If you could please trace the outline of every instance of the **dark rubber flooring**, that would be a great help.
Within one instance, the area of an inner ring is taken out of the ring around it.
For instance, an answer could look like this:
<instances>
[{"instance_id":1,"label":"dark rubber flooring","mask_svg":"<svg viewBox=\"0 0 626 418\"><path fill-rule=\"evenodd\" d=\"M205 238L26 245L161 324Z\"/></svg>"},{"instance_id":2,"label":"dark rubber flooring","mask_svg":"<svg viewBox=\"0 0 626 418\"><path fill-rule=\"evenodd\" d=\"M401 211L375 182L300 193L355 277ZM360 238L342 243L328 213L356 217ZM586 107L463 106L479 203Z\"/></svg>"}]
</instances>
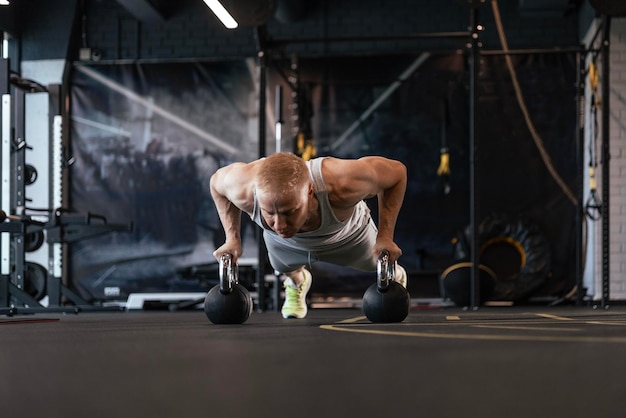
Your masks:
<instances>
[{"instance_id":1,"label":"dark rubber flooring","mask_svg":"<svg viewBox=\"0 0 626 418\"><path fill-rule=\"evenodd\" d=\"M283 320L276 312L254 313L244 325L216 326L207 321L203 311L42 314L0 318L0 416L9 418L62 417L482 417L626 417L626 309L595 310L585 307L537 308L506 308L413 310L402 324L370 325L357 309L314 309L305 320Z\"/></svg>"}]
</instances>

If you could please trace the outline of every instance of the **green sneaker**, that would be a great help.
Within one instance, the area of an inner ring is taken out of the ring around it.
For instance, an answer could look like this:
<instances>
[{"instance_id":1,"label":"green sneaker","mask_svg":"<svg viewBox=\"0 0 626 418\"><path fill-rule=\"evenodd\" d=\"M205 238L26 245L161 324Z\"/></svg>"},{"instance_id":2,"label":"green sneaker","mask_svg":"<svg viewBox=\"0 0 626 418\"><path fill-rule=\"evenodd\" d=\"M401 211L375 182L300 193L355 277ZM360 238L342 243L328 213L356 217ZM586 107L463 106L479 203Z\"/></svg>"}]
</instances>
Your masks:
<instances>
[{"instance_id":1,"label":"green sneaker","mask_svg":"<svg viewBox=\"0 0 626 418\"><path fill-rule=\"evenodd\" d=\"M394 280L396 281L400 284L406 289L407 288L408 280L408 276L405 269L401 266L398 264L396 264L395 271L395 275Z\"/></svg>"},{"instance_id":2,"label":"green sneaker","mask_svg":"<svg viewBox=\"0 0 626 418\"><path fill-rule=\"evenodd\" d=\"M281 311L283 318L287 319L290 318L296 318L301 319L305 317L307 313L306 295L310 289L312 281L312 275L308 270L303 269L305 280L300 286L295 287L292 280L288 278L284 281L285 295L285 301L282 307Z\"/></svg>"}]
</instances>

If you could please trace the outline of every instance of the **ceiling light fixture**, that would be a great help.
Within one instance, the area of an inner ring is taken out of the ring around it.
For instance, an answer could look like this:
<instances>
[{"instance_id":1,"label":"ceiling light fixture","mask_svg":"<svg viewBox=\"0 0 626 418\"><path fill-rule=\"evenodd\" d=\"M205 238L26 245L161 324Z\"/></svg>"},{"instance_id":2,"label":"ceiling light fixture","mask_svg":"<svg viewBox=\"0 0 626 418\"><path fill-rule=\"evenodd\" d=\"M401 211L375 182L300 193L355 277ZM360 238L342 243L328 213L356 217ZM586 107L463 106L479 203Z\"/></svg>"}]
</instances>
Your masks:
<instances>
[{"instance_id":1,"label":"ceiling light fixture","mask_svg":"<svg viewBox=\"0 0 626 418\"><path fill-rule=\"evenodd\" d=\"M10 5L10 1L8 0L0 0L0 6L3 6Z\"/></svg>"},{"instance_id":2,"label":"ceiling light fixture","mask_svg":"<svg viewBox=\"0 0 626 418\"><path fill-rule=\"evenodd\" d=\"M219 19L223 23L226 28L230 29L234 29L238 27L238 23L235 20L219 1L220 0L203 0L205 3Z\"/></svg>"}]
</instances>

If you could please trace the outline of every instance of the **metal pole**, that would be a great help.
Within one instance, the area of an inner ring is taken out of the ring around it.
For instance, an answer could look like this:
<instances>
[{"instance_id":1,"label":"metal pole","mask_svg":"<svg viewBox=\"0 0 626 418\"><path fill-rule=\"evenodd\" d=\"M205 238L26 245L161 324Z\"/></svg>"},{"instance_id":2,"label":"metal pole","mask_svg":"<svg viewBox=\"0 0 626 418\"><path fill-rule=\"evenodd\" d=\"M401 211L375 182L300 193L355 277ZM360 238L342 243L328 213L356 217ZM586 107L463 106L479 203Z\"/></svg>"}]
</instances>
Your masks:
<instances>
[{"instance_id":1,"label":"metal pole","mask_svg":"<svg viewBox=\"0 0 626 418\"><path fill-rule=\"evenodd\" d=\"M275 92L275 114L276 122L275 126L276 150L277 153L282 151L282 129L283 119L282 86L277 84ZM280 311L281 307L280 303L281 289L280 272L275 270L274 273L275 280L273 288L273 307L275 311Z\"/></svg>"},{"instance_id":2,"label":"metal pole","mask_svg":"<svg viewBox=\"0 0 626 418\"><path fill-rule=\"evenodd\" d=\"M602 117L601 121L602 125L602 198L603 202L602 207L602 295L601 304L602 308L608 308L610 297L610 234L609 225L610 173L610 111L609 66L610 58L609 54L610 40L610 16L603 15L603 35L601 51L602 59Z\"/></svg>"},{"instance_id":3,"label":"metal pole","mask_svg":"<svg viewBox=\"0 0 626 418\"><path fill-rule=\"evenodd\" d=\"M388 41L403 41L431 39L443 39L447 38L452 39L466 38L472 34L469 32L458 31L460 32L440 32L418 33L412 33L401 35L381 36L337 37L303 38L275 38L270 41L273 46L279 45L300 43L351 42L365 42Z\"/></svg>"},{"instance_id":4,"label":"metal pole","mask_svg":"<svg viewBox=\"0 0 626 418\"><path fill-rule=\"evenodd\" d=\"M477 155L476 127L477 109L477 89L480 57L479 46L478 19L478 8L472 8L470 14L471 40L468 46L470 48L469 61L469 138L470 190L469 204L470 208L470 231L471 235L470 244L471 252L470 295L470 301L471 309L476 310L480 302L479 251L478 228L477 222L478 212L478 202L477 195L478 175L476 169Z\"/></svg>"},{"instance_id":5,"label":"metal pole","mask_svg":"<svg viewBox=\"0 0 626 418\"><path fill-rule=\"evenodd\" d=\"M267 82L266 77L267 67L265 52L262 48L258 53L259 63L259 113L258 117L259 121L259 134L258 153L260 159L266 156L266 106L267 102L266 93L266 86ZM265 287L266 253L266 249L263 237L263 231L258 228L258 245L256 278L258 295L258 308L263 312L266 308Z\"/></svg>"},{"instance_id":6,"label":"metal pole","mask_svg":"<svg viewBox=\"0 0 626 418\"><path fill-rule=\"evenodd\" d=\"M25 161L25 157L27 146L25 135L25 120L26 116L25 111L26 92L21 89L16 89L15 96L15 143L16 148L12 162L14 178L12 180L13 185L12 198L12 205L18 215L24 215L26 203L25 194L25 181L24 177ZM14 273L12 281L15 286L21 290L25 290L25 276L26 272L25 255L25 234L14 234L13 240L14 260Z\"/></svg>"},{"instance_id":7,"label":"metal pole","mask_svg":"<svg viewBox=\"0 0 626 418\"><path fill-rule=\"evenodd\" d=\"M10 85L10 61L7 59L0 59L0 96L2 101L1 105L0 126L0 209L7 214L11 214L10 196L11 190L11 150L10 148L12 140L11 135L11 127L12 104L9 85ZM0 232L0 309L6 307L10 306L10 296L9 287L11 268L11 236L10 232Z\"/></svg>"},{"instance_id":8,"label":"metal pole","mask_svg":"<svg viewBox=\"0 0 626 418\"><path fill-rule=\"evenodd\" d=\"M575 56L578 64L577 82L577 101L578 109L577 116L578 128L576 136L577 198L577 202L575 220L576 229L575 238L575 270L574 268L576 283L576 305L582 305L584 296L583 281L583 244L584 196L584 142L585 120L585 63L584 54L580 52Z\"/></svg>"},{"instance_id":9,"label":"metal pole","mask_svg":"<svg viewBox=\"0 0 626 418\"><path fill-rule=\"evenodd\" d=\"M282 148L282 126L283 122L282 115L282 86L277 84L275 92L275 103L276 107L275 112L276 123L275 124L275 136L276 144L275 148L277 153L281 152Z\"/></svg>"},{"instance_id":10,"label":"metal pole","mask_svg":"<svg viewBox=\"0 0 626 418\"><path fill-rule=\"evenodd\" d=\"M63 207L62 197L63 195L63 168L62 164L64 156L62 152L63 148L62 135L63 126L61 117L62 111L62 85L52 84L47 87L49 94L48 100L49 106L48 124L49 130L50 155L49 166L50 177L48 185L50 193L48 203L50 208L54 210ZM63 271L62 266L67 264L63 263L64 249L64 244L60 243L53 243L49 242L48 245L47 293L49 306L54 307L62 305L62 282Z\"/></svg>"}]
</instances>

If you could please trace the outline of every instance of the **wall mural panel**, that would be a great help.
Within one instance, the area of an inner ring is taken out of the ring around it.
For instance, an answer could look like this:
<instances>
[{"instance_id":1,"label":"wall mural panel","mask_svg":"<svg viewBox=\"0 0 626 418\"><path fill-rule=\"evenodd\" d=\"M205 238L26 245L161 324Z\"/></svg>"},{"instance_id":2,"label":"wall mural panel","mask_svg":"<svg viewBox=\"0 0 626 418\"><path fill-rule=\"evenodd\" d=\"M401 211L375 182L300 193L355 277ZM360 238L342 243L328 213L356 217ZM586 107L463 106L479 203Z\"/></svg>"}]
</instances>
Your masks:
<instances>
[{"instance_id":1,"label":"wall mural panel","mask_svg":"<svg viewBox=\"0 0 626 418\"><path fill-rule=\"evenodd\" d=\"M101 214L110 222L133 223L132 233L116 233L74 244L71 249L71 280L85 296L98 299L124 297L133 292L203 290L197 281L183 279L175 272L182 267L213 261L212 251L223 235L209 191L209 178L219 166L236 161L254 160L257 152L256 134L258 103L254 62L235 61L214 63L140 64L89 66L76 66L72 83L72 152L77 162L71 167L71 202L73 209Z\"/></svg>"}]
</instances>

